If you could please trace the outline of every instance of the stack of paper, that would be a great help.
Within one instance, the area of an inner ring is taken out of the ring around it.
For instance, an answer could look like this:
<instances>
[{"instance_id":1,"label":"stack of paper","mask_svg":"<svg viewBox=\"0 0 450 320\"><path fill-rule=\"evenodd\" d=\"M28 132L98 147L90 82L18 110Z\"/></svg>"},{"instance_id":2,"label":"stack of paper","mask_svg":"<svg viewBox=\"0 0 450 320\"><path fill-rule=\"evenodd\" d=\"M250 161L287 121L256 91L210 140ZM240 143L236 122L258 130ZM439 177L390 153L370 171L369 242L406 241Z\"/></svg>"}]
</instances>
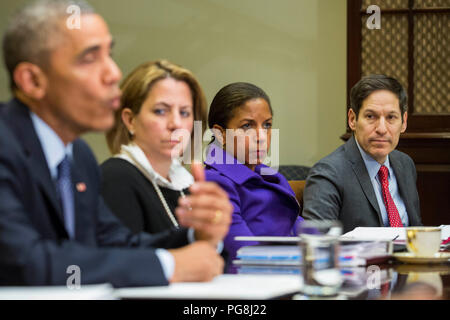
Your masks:
<instances>
[{"instance_id":1,"label":"stack of paper","mask_svg":"<svg viewBox=\"0 0 450 320\"><path fill-rule=\"evenodd\" d=\"M237 258L239 259L233 261L234 265L240 267L236 269L239 274L300 274L300 259L301 259L299 247L296 245L256 245L254 246L244 246L237 251Z\"/></svg>"},{"instance_id":2,"label":"stack of paper","mask_svg":"<svg viewBox=\"0 0 450 320\"><path fill-rule=\"evenodd\" d=\"M236 260L236 264L257 265L299 265L300 257L300 248L296 245L255 245L251 246L245 246L239 249L236 256L240 260Z\"/></svg>"},{"instance_id":3,"label":"stack of paper","mask_svg":"<svg viewBox=\"0 0 450 320\"><path fill-rule=\"evenodd\" d=\"M440 228L441 228L441 232L442 248L450 248L450 225L441 225Z\"/></svg>"},{"instance_id":4,"label":"stack of paper","mask_svg":"<svg viewBox=\"0 0 450 320\"><path fill-rule=\"evenodd\" d=\"M300 249L298 245L255 245L251 246L244 246L237 251L237 260L233 260L233 264L246 268L237 272L261 271L265 271L262 267L286 267L278 270L287 273L298 273L297 269L288 269L287 267L297 267L301 265L302 258ZM355 241L343 240L340 243L339 258L339 265L343 267L352 266L364 266L370 263L377 263L388 259L392 254L392 246L390 242L382 241ZM317 257L316 263L327 263L329 258L325 252L319 251L320 256ZM247 266L257 267L259 268L250 268Z\"/></svg>"},{"instance_id":5,"label":"stack of paper","mask_svg":"<svg viewBox=\"0 0 450 320\"><path fill-rule=\"evenodd\" d=\"M354 266L365 266L371 264L384 262L391 257L393 251L393 247L389 241L354 241L350 242L341 242L340 251L340 256L339 263L341 267Z\"/></svg>"},{"instance_id":6,"label":"stack of paper","mask_svg":"<svg viewBox=\"0 0 450 320\"><path fill-rule=\"evenodd\" d=\"M238 274L290 274L297 275L301 274L301 268L297 265L289 266L277 265L279 266L269 265L241 265L236 269Z\"/></svg>"}]
</instances>

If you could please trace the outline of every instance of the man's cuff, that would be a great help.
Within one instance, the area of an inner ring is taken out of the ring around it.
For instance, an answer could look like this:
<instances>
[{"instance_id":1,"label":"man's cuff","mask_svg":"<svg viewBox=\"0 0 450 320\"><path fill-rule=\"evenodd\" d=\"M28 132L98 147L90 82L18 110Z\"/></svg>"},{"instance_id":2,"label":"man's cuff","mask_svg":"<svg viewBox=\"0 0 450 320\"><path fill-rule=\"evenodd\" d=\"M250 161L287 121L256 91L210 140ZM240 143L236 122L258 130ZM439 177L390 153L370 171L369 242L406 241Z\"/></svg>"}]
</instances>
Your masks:
<instances>
[{"instance_id":1,"label":"man's cuff","mask_svg":"<svg viewBox=\"0 0 450 320\"><path fill-rule=\"evenodd\" d=\"M158 257L162 267L165 276L168 282L172 277L174 272L175 266L175 262L174 258L170 252L164 249L156 249L156 252L155 252Z\"/></svg>"},{"instance_id":2,"label":"man's cuff","mask_svg":"<svg viewBox=\"0 0 450 320\"><path fill-rule=\"evenodd\" d=\"M195 236L195 231L193 228L189 228L187 232L187 236L188 240L189 243L193 243L196 241ZM218 254L221 254L224 246L223 241L220 241L217 245L216 250Z\"/></svg>"}]
</instances>

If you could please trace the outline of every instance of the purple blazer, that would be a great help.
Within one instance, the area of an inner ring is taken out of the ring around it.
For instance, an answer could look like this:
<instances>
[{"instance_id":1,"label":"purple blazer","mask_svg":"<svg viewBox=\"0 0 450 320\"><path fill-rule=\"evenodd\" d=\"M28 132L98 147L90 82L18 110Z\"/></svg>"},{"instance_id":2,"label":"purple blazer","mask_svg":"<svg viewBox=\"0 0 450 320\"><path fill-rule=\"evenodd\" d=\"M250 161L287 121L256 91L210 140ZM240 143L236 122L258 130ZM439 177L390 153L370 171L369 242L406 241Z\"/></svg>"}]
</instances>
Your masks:
<instances>
[{"instance_id":1,"label":"purple blazer","mask_svg":"<svg viewBox=\"0 0 450 320\"><path fill-rule=\"evenodd\" d=\"M212 143L209 147L205 163L206 180L216 182L227 192L234 209L230 230L224 240L224 245L228 255L227 266L235 259L237 250L242 246L258 244L255 242L234 241L234 237L239 236L289 236L296 235L296 228L298 223L304 219L299 216L301 209L294 192L285 177L266 165L258 165L253 172L216 144ZM273 175L261 175L261 169L272 171Z\"/></svg>"}]
</instances>

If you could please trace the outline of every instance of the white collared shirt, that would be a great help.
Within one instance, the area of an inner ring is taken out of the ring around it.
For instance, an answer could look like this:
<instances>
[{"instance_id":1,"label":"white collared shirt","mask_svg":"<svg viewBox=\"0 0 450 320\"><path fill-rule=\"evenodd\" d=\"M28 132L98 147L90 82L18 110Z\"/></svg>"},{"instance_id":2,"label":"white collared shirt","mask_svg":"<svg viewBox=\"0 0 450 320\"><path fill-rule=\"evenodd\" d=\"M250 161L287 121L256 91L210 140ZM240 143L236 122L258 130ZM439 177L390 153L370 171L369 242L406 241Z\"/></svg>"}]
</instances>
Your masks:
<instances>
[{"instance_id":1,"label":"white collared shirt","mask_svg":"<svg viewBox=\"0 0 450 320\"><path fill-rule=\"evenodd\" d=\"M65 157L67 155L71 159L73 159L73 144L69 143L66 147L60 137L38 116L30 110L31 119L35 130L42 147L50 172L52 178L55 182L57 179L57 168L60 163Z\"/></svg>"},{"instance_id":2,"label":"white collared shirt","mask_svg":"<svg viewBox=\"0 0 450 320\"><path fill-rule=\"evenodd\" d=\"M141 169L145 170L145 176L153 180L159 186L178 191L188 188L194 183L193 177L182 165L178 159L173 158L168 174L169 180L163 177L157 172L153 168L143 150L135 143L129 143L131 144L121 146L121 151L116 157L126 160L135 166L138 164Z\"/></svg>"}]
</instances>

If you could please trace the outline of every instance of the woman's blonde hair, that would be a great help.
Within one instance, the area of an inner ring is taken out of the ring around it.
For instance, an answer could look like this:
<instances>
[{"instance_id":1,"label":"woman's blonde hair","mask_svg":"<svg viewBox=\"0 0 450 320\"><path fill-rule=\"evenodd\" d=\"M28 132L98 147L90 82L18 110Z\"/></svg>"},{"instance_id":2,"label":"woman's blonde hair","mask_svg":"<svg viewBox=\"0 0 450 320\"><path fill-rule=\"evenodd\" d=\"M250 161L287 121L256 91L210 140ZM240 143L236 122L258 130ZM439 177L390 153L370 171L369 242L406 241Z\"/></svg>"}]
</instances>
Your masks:
<instances>
[{"instance_id":1,"label":"woman's blonde hair","mask_svg":"<svg viewBox=\"0 0 450 320\"><path fill-rule=\"evenodd\" d=\"M206 127L206 99L203 91L194 75L188 70L172 63L166 60L158 60L145 63L139 66L128 75L121 85L122 94L121 101L121 106L115 113L115 124L106 134L106 138L108 146L112 154L116 154L120 152L121 145L126 145L130 143L132 137L122 120L122 112L124 108L130 108L134 115L138 114L152 87L158 81L167 78L172 78L186 83L190 88L193 100L193 110L194 120L202 121L202 135Z\"/></svg>"}]
</instances>

